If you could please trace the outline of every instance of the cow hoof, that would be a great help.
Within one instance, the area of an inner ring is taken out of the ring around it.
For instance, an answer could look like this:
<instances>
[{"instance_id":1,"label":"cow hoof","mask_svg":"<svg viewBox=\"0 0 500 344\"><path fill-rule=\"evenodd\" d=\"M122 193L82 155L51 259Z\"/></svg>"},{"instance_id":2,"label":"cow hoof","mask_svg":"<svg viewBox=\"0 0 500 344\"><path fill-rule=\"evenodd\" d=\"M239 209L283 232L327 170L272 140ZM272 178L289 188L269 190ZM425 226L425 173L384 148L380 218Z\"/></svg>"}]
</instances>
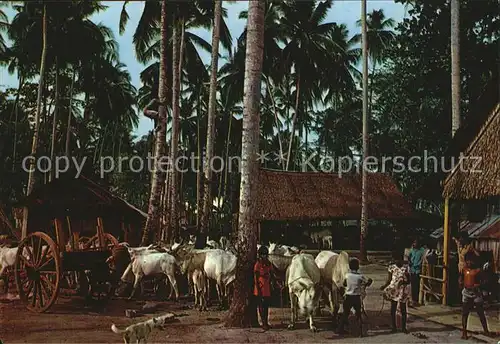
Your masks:
<instances>
[{"instance_id":1,"label":"cow hoof","mask_svg":"<svg viewBox=\"0 0 500 344\"><path fill-rule=\"evenodd\" d=\"M289 324L288 327L289 330L293 330L295 327L295 325L293 324Z\"/></svg>"},{"instance_id":2,"label":"cow hoof","mask_svg":"<svg viewBox=\"0 0 500 344\"><path fill-rule=\"evenodd\" d=\"M312 332L317 332L317 328L315 326L311 326L310 329Z\"/></svg>"}]
</instances>

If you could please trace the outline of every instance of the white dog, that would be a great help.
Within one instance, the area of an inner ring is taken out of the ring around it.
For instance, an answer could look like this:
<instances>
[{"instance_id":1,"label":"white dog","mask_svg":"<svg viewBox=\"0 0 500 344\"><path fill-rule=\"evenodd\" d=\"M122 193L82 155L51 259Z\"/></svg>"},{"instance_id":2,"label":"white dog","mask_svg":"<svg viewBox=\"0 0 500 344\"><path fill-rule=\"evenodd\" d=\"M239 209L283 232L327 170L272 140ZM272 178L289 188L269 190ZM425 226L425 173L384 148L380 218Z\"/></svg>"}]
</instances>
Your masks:
<instances>
[{"instance_id":1,"label":"white dog","mask_svg":"<svg viewBox=\"0 0 500 344\"><path fill-rule=\"evenodd\" d=\"M146 344L149 336L153 329L154 328L164 324L157 318L152 318L152 319L134 324L129 326L123 330L118 329L113 323L110 329L115 333L123 333L123 337L125 344L132 343L138 343L142 340Z\"/></svg>"}]
</instances>

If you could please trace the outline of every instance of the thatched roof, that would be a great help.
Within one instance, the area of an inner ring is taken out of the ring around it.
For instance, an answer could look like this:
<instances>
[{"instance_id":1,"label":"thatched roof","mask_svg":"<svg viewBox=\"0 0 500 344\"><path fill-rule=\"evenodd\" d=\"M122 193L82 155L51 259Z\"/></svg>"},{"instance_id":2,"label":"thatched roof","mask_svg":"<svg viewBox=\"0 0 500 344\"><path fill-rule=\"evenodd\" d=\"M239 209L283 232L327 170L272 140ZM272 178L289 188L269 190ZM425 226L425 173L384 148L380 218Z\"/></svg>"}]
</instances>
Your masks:
<instances>
[{"instance_id":1,"label":"thatched roof","mask_svg":"<svg viewBox=\"0 0 500 344\"><path fill-rule=\"evenodd\" d=\"M344 175L340 177L336 174L316 172L289 172L261 169L259 173L259 195L258 212L260 220L287 220L354 219L359 219L361 212L361 178L360 174L352 175ZM411 206L403 196L389 176L379 173L369 173L368 178L368 219L403 219L412 216Z\"/></svg>"},{"instance_id":2,"label":"thatched roof","mask_svg":"<svg viewBox=\"0 0 500 344\"><path fill-rule=\"evenodd\" d=\"M497 101L496 107L493 109L476 136L464 151L464 155L468 157L449 174L444 183L443 196L455 199L483 199L494 196L500 195L500 103Z\"/></svg>"},{"instance_id":3,"label":"thatched roof","mask_svg":"<svg viewBox=\"0 0 500 344\"><path fill-rule=\"evenodd\" d=\"M44 213L48 213L52 216L64 212L86 214L99 212L104 213L111 211L116 214L141 221L147 217L147 214L129 203L123 199L113 194L102 186L83 176L77 178L68 177L58 178L47 184L36 187L31 194L16 204L17 207L27 206L30 212Z\"/></svg>"}]
</instances>

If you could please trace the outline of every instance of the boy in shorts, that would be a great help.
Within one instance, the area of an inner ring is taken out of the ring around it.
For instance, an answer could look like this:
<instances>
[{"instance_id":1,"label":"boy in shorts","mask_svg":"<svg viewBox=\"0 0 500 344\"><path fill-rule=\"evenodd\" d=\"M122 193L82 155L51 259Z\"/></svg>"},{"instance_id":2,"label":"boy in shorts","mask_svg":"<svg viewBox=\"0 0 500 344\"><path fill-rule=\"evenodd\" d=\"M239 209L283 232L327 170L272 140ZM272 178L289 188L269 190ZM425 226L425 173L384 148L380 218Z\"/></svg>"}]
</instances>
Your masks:
<instances>
[{"instance_id":1,"label":"boy in shorts","mask_svg":"<svg viewBox=\"0 0 500 344\"><path fill-rule=\"evenodd\" d=\"M461 273L459 281L460 288L462 288L462 300L463 304L462 309L462 339L468 339L467 326L469 313L475 308L481 322L485 335L489 336L490 335L486 318L483 306L483 302L482 293L480 289L483 281L483 271L475 266L476 257L473 252L470 252L465 255L465 265Z\"/></svg>"}]
</instances>

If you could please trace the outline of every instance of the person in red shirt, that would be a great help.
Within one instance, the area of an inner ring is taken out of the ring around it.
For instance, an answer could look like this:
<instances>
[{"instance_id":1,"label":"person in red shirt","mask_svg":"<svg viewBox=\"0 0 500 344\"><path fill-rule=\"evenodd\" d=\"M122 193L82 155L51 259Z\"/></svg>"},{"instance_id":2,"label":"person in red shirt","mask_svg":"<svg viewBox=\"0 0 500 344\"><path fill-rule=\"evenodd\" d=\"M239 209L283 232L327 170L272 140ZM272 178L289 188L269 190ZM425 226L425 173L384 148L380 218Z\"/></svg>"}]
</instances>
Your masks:
<instances>
[{"instance_id":1,"label":"person in red shirt","mask_svg":"<svg viewBox=\"0 0 500 344\"><path fill-rule=\"evenodd\" d=\"M272 263L269 261L268 256L269 255L267 247L261 246L258 252L258 258L254 266L254 296L256 297L260 316L262 321L262 328L266 330L270 329L270 325L268 321L268 314L271 295L271 279L276 280Z\"/></svg>"}]
</instances>

